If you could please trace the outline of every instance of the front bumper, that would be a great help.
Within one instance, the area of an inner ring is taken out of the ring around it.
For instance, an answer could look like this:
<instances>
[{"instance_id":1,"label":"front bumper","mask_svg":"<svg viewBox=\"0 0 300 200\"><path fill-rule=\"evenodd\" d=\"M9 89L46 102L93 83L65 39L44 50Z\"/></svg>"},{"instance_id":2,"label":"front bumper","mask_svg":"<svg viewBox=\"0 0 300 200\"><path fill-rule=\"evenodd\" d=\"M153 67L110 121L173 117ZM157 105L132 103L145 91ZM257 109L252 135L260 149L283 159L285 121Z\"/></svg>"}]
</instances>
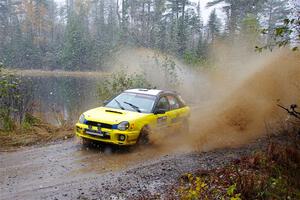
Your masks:
<instances>
[{"instance_id":1,"label":"front bumper","mask_svg":"<svg viewBox=\"0 0 300 200\"><path fill-rule=\"evenodd\" d=\"M138 140L139 132L137 131L128 131L130 130L122 131L113 129L109 129L103 128L100 130L103 132L104 136L97 136L89 134L86 133L86 130L93 130L96 131L97 129L97 127L93 127L90 129L89 129L88 125L84 124L77 123L76 126L75 132L78 137L86 138L92 140L118 145L132 145L136 144L137 138ZM120 139L120 135L124 135L125 137L124 141L121 141Z\"/></svg>"}]
</instances>

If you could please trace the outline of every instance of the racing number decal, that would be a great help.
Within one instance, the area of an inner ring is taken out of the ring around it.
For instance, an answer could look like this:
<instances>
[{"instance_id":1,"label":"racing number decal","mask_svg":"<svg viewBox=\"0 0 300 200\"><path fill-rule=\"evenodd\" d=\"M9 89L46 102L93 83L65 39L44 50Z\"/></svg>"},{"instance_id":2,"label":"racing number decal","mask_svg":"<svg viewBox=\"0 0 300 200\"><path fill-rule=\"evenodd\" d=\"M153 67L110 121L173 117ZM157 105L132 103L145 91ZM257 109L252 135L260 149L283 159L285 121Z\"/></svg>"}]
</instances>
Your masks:
<instances>
[{"instance_id":1,"label":"racing number decal","mask_svg":"<svg viewBox=\"0 0 300 200\"><path fill-rule=\"evenodd\" d=\"M172 117L171 123L173 124L181 121L182 119L182 118L178 113L173 119Z\"/></svg>"},{"instance_id":2,"label":"racing number decal","mask_svg":"<svg viewBox=\"0 0 300 200\"><path fill-rule=\"evenodd\" d=\"M157 119L157 125L161 127L163 126L167 126L168 124L168 116L167 112L171 109L170 108L169 102L166 96L162 96L164 97L161 97L157 103L156 108L156 110L160 111L158 110L164 111L163 114L160 114Z\"/></svg>"},{"instance_id":3,"label":"racing number decal","mask_svg":"<svg viewBox=\"0 0 300 200\"><path fill-rule=\"evenodd\" d=\"M158 117L157 120L157 125L160 126L167 125L167 116L161 116L163 117Z\"/></svg>"}]
</instances>

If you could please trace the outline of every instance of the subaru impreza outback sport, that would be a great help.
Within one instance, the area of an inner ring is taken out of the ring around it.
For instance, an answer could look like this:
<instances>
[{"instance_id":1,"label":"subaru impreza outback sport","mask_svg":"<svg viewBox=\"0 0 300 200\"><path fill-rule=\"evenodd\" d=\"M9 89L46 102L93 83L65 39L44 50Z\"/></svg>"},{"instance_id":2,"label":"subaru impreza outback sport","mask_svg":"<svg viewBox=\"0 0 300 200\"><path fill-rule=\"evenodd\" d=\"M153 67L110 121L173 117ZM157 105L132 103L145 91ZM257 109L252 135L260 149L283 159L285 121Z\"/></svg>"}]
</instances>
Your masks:
<instances>
[{"instance_id":1,"label":"subaru impreza outback sport","mask_svg":"<svg viewBox=\"0 0 300 200\"><path fill-rule=\"evenodd\" d=\"M176 92L153 89L131 89L123 92L111 100L102 107L94 108L83 113L76 124L76 135L82 138L84 142L88 142L92 140L119 145L124 145L145 144L149 142L149 136L153 131L162 132L166 130L171 134L178 132L188 133L188 120L190 113L190 109Z\"/></svg>"}]
</instances>

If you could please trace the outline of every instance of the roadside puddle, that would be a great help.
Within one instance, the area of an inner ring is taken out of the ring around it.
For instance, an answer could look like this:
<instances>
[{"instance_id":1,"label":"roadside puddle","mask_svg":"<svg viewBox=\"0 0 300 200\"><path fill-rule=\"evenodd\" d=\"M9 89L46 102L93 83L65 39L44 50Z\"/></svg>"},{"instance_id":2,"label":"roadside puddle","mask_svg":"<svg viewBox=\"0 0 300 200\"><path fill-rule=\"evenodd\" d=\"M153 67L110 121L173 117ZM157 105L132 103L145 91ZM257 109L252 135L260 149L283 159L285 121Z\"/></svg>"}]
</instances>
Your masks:
<instances>
[{"instance_id":1,"label":"roadside puddle","mask_svg":"<svg viewBox=\"0 0 300 200\"><path fill-rule=\"evenodd\" d=\"M82 146L82 148L73 154L76 157L80 159L76 159L78 163L81 167L73 171L69 174L88 173L102 173L122 170L135 165L141 164L145 161L150 160L154 160L155 158L159 158L163 156L168 154L170 152L163 151L159 146L151 145L146 147L130 149L126 148L113 147L108 145L101 147L88 147Z\"/></svg>"}]
</instances>

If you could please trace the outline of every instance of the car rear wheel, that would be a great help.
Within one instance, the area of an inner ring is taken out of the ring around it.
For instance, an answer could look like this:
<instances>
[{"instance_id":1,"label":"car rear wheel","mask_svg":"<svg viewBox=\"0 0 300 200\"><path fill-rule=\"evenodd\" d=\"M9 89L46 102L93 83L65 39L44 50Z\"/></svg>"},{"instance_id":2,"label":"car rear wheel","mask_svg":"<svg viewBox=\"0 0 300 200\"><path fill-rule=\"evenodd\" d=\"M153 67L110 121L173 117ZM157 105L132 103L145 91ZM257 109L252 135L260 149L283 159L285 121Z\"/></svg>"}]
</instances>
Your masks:
<instances>
[{"instance_id":1,"label":"car rear wheel","mask_svg":"<svg viewBox=\"0 0 300 200\"><path fill-rule=\"evenodd\" d=\"M140 134L137 141L137 145L142 145L149 144L149 140L150 128L147 126L145 126L145 128L144 126L140 132Z\"/></svg>"}]
</instances>

